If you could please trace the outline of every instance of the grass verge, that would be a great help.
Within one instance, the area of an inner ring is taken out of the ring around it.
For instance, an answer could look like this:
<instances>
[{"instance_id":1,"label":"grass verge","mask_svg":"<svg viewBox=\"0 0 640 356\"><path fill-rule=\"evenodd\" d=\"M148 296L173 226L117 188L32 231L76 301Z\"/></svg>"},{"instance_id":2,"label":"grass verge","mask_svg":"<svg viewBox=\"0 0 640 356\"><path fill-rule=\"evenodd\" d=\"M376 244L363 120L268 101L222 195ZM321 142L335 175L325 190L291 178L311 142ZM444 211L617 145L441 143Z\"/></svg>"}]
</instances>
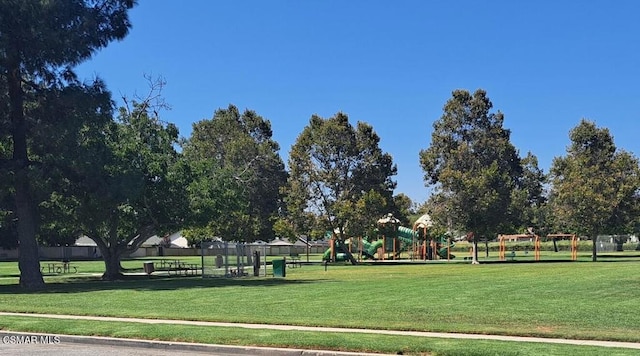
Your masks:
<instances>
[{"instance_id":1,"label":"grass verge","mask_svg":"<svg viewBox=\"0 0 640 356\"><path fill-rule=\"evenodd\" d=\"M519 263L471 265L457 264L348 266L344 265L316 266L288 269L286 278L201 279L197 277L151 278L146 277L118 282L102 282L93 277L77 275L47 276L47 290L33 292L24 291L15 285L16 278L0 278L0 310L20 312L259 323L470 333L606 340L640 342L640 316L635 312L640 281L636 262L623 261L607 263ZM339 347L347 342L343 333L333 339L337 344L320 347ZM0 272L15 268L0 262ZM158 338L171 334L175 328L170 326ZM270 345L266 339L257 339L256 344ZM92 270L91 265L79 266L83 269ZM14 328L25 323L2 326ZM279 336L272 342L282 342L283 338ZM370 340L364 345L378 345ZM391 345L405 345L400 343L389 341ZM394 352L393 346L383 352ZM299 343L290 346L307 347ZM292 342L303 338L291 337ZM318 338L328 337L323 333Z\"/></svg>"},{"instance_id":2,"label":"grass verge","mask_svg":"<svg viewBox=\"0 0 640 356\"><path fill-rule=\"evenodd\" d=\"M283 331L264 329L248 329L196 326L129 323L115 322L69 320L62 323L58 320L28 317L3 317L0 321L0 328L4 330L23 331L35 333L44 333L115 337L182 342L252 346L284 347L359 352L373 352L410 355L508 355L572 355L597 356L605 354L610 355L637 355L637 350L614 348L522 342L511 342L484 340L464 340L402 336L339 333L323 333L300 331Z\"/></svg>"}]
</instances>

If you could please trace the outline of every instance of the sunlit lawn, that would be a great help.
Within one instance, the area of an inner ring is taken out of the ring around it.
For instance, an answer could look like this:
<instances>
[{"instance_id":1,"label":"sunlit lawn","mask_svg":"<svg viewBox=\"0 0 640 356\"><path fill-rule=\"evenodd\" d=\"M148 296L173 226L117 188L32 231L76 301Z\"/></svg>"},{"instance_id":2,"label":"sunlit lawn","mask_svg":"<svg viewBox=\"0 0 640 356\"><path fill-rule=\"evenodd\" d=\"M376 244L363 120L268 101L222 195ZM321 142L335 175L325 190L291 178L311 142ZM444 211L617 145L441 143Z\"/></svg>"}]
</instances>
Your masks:
<instances>
[{"instance_id":1,"label":"sunlit lawn","mask_svg":"<svg viewBox=\"0 0 640 356\"><path fill-rule=\"evenodd\" d=\"M470 340L349 333L294 331L282 331L266 329L244 329L225 327L208 327L179 325L145 324L121 322L87 321L71 320L63 322L51 319L4 316L0 320L0 329L19 330L36 333L50 333L76 335L95 335L128 338L250 346L289 347L308 349L334 350L358 352L373 352L410 355L432 355L471 356L488 355L511 356L566 355L599 356L605 354L609 356L630 356L638 354L638 350L626 349L540 343L495 341L489 340Z\"/></svg>"},{"instance_id":2,"label":"sunlit lawn","mask_svg":"<svg viewBox=\"0 0 640 356\"><path fill-rule=\"evenodd\" d=\"M319 264L287 269L287 278L255 277L236 279L203 279L199 277L153 277L140 276L133 280L106 283L91 275L46 276L47 290L39 292L25 292L16 286L17 277L0 278L0 310L4 311L240 322L452 332L459 332L630 341L640 342L640 316L636 311L640 286L639 264L634 260L615 262L518 263L518 256L513 263L489 263L473 266L467 263L387 264L351 266L343 263L329 265L327 269ZM101 261L76 262L81 272L100 273L105 269ZM0 276L17 276L16 263L4 262L0 264ZM3 328L14 328L18 325L35 325L33 321L1 322ZM141 269L143 260L123 261L123 267ZM135 326L134 330L141 330L148 326ZM255 344L271 344L256 340Z\"/></svg>"}]
</instances>

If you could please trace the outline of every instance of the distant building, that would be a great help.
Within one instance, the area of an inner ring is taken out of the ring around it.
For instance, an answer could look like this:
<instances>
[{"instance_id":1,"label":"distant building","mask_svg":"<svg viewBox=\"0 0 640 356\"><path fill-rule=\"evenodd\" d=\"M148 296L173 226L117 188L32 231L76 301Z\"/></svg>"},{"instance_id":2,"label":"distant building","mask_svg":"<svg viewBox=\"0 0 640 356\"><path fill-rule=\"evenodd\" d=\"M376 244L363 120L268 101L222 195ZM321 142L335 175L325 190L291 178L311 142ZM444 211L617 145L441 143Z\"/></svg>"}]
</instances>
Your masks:
<instances>
[{"instance_id":1,"label":"distant building","mask_svg":"<svg viewBox=\"0 0 640 356\"><path fill-rule=\"evenodd\" d=\"M186 248L190 247L187 239L181 235L182 231L178 231L170 235L168 235L163 238L156 235L151 236L145 241L141 245L141 247L152 247L159 246L175 248ZM75 240L74 246L82 246L97 247L97 244L93 240L86 236L82 236Z\"/></svg>"}]
</instances>

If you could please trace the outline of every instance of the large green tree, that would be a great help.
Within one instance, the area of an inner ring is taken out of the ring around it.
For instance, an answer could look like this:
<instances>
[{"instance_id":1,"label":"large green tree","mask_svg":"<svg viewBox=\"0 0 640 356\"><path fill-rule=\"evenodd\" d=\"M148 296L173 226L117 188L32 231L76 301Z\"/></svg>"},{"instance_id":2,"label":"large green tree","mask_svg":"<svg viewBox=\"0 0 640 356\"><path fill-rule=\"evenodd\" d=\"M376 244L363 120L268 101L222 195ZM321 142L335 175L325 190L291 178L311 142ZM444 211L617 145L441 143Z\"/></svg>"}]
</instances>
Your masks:
<instances>
[{"instance_id":1,"label":"large green tree","mask_svg":"<svg viewBox=\"0 0 640 356\"><path fill-rule=\"evenodd\" d=\"M279 154L279 145L272 137L271 123L250 109L241 113L234 105L229 105L227 109L217 109L212 119L200 121L194 124L191 136L184 144L183 152L192 169L193 179L189 188L192 208L195 213L194 218L187 233L191 240L220 236L226 239L249 242L260 239L265 240L272 240L274 236L273 224L282 204L281 188L285 185L287 177L283 162Z\"/></svg>"},{"instance_id":2,"label":"large green tree","mask_svg":"<svg viewBox=\"0 0 640 356\"><path fill-rule=\"evenodd\" d=\"M457 237L466 233L467 228L459 223L455 224L454 217L451 212L452 208L449 196L440 190L435 190L428 198L418 209L416 215L413 219L414 223L422 214L428 214L432 220L433 225L427 232L429 237L436 237L445 234Z\"/></svg>"},{"instance_id":3,"label":"large green tree","mask_svg":"<svg viewBox=\"0 0 640 356\"><path fill-rule=\"evenodd\" d=\"M555 157L551 170L551 185L550 202L558 224L569 231L591 238L593 242L592 260L597 261L596 243L598 234L633 232L640 210L640 168L638 159L628 152L616 148L613 138L607 128L598 128L592 121L583 120L569 132L571 142L565 157Z\"/></svg>"},{"instance_id":4,"label":"large green tree","mask_svg":"<svg viewBox=\"0 0 640 356\"><path fill-rule=\"evenodd\" d=\"M448 205L448 212L457 225L462 226L473 233L474 248L479 238L488 238L498 232L503 223L510 219L509 209L513 192L522 173L521 163L515 148L510 141L510 131L503 127L504 117L501 112L494 113L490 111L493 105L484 91L479 89L472 94L465 90L456 90L444 106L442 118L434 122L430 146L420 152L420 162L425 173L425 180L427 184L435 186ZM477 263L477 248L475 250L473 263Z\"/></svg>"},{"instance_id":5,"label":"large green tree","mask_svg":"<svg viewBox=\"0 0 640 356\"><path fill-rule=\"evenodd\" d=\"M310 213L325 230L337 231L340 239L350 236L362 235L369 226L374 226L377 219L394 209L393 191L396 184L391 178L397 172L391 156L380 149L378 136L369 124L360 121L355 128L349 122L347 115L339 113L327 119L314 115L297 139L291 150L289 160L290 176L286 198L289 218L300 234L308 231L300 231L300 227L309 226Z\"/></svg>"},{"instance_id":6,"label":"large green tree","mask_svg":"<svg viewBox=\"0 0 640 356\"><path fill-rule=\"evenodd\" d=\"M538 158L530 152L521 160L522 168L522 175L518 181L518 185L512 194L511 219L512 229L520 232L529 231L531 227L535 233L539 234L548 232L550 222L547 216L547 198L545 192L544 185L547 181L547 177L538 165Z\"/></svg>"},{"instance_id":7,"label":"large green tree","mask_svg":"<svg viewBox=\"0 0 640 356\"><path fill-rule=\"evenodd\" d=\"M95 146L104 146L103 128L113 120L113 106L110 94L102 82L97 80L92 83L69 83L58 88L49 88L40 90L36 93L26 92L29 101L27 113L29 117L37 120L39 125L31 131L32 143L30 149L31 160L37 163L37 178L32 185L32 196L38 203L38 243L47 245L73 244L77 236L78 227L70 223L69 215L75 213L59 206L72 194L71 183L84 179L84 171L96 169L87 165L96 160ZM54 137L49 137L54 130L58 134ZM94 146L87 145L88 141Z\"/></svg>"},{"instance_id":8,"label":"large green tree","mask_svg":"<svg viewBox=\"0 0 640 356\"><path fill-rule=\"evenodd\" d=\"M178 142L178 131L175 125L161 121L153 107L144 102L134 103L120 109L118 117L103 129L103 137L99 139L88 135L82 145L92 156L90 161L77 164L84 169L76 173L79 179L69 183L71 194L60 203L73 213L72 218L82 233L95 241L105 261L105 272L102 279L112 280L122 278L121 257L134 251L152 235L162 235L179 230L188 216L188 202L185 187L189 178L189 174L176 149Z\"/></svg>"},{"instance_id":9,"label":"large green tree","mask_svg":"<svg viewBox=\"0 0 640 356\"><path fill-rule=\"evenodd\" d=\"M417 213L415 204L410 197L403 193L399 193L393 197L395 207L396 211L391 213L398 219L399 219L401 224L407 226L411 225L419 216Z\"/></svg>"},{"instance_id":10,"label":"large green tree","mask_svg":"<svg viewBox=\"0 0 640 356\"><path fill-rule=\"evenodd\" d=\"M20 251L19 263L21 287L40 288L44 283L40 270L36 237L38 229L38 203L32 191L38 175L43 173L36 165L30 152L32 145L37 145L31 132L38 127L37 121L28 115L26 91L62 85L75 78L71 67L90 57L95 51L106 46L110 41L123 38L129 30L128 10L134 6L134 0L55 0L51 1L37 0L7 0L0 2L0 83L6 102L0 110L2 125L10 133L7 138L11 145L9 157L3 160L1 168L4 176L13 175L12 193L14 200L13 208ZM48 138L54 138L58 134L55 130L49 132ZM55 118L62 121L65 117Z\"/></svg>"}]
</instances>

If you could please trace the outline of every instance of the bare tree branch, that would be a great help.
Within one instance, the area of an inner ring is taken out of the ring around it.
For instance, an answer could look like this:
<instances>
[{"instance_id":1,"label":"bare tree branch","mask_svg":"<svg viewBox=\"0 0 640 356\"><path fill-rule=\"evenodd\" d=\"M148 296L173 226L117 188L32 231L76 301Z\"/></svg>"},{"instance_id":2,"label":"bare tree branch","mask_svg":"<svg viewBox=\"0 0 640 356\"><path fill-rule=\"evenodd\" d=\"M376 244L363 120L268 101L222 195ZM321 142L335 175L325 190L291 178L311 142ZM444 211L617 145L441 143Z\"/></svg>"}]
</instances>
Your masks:
<instances>
[{"instance_id":1,"label":"bare tree branch","mask_svg":"<svg viewBox=\"0 0 640 356\"><path fill-rule=\"evenodd\" d=\"M147 82L149 89L145 96L141 96L134 92L132 100L125 95L121 95L127 115L133 116L134 111L137 111L139 115L146 112L149 113L149 111L153 114L153 118L159 121L159 112L163 110L171 110L170 105L165 100L162 93L167 81L161 76L154 78L149 74L143 74L144 77Z\"/></svg>"}]
</instances>

